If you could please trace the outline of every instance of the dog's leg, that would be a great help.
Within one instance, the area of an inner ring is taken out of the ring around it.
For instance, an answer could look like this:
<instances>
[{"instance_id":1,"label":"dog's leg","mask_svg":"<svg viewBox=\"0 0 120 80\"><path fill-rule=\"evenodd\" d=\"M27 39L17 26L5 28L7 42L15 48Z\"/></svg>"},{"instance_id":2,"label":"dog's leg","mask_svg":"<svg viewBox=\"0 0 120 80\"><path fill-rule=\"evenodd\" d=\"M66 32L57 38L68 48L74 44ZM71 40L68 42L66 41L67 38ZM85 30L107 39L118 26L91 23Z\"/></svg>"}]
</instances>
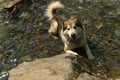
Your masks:
<instances>
[{"instance_id":1,"label":"dog's leg","mask_svg":"<svg viewBox=\"0 0 120 80\"><path fill-rule=\"evenodd\" d=\"M69 44L69 42L67 40L66 41L64 41L64 50L66 53L72 54L72 55L78 55L77 53L69 49L67 44ZM64 39L65 40L65 39Z\"/></svg>"},{"instance_id":2,"label":"dog's leg","mask_svg":"<svg viewBox=\"0 0 120 80\"><path fill-rule=\"evenodd\" d=\"M73 55L79 55L75 52L70 50L66 50L65 52Z\"/></svg>"},{"instance_id":3,"label":"dog's leg","mask_svg":"<svg viewBox=\"0 0 120 80\"><path fill-rule=\"evenodd\" d=\"M55 39L58 39L58 23L54 18L53 20L52 18L50 27L48 31L48 32L50 35L51 36Z\"/></svg>"},{"instance_id":4,"label":"dog's leg","mask_svg":"<svg viewBox=\"0 0 120 80\"><path fill-rule=\"evenodd\" d=\"M85 47L88 58L88 59L92 60L96 59L95 58L91 52L90 48L89 47L87 43Z\"/></svg>"},{"instance_id":5,"label":"dog's leg","mask_svg":"<svg viewBox=\"0 0 120 80\"><path fill-rule=\"evenodd\" d=\"M58 37L53 34L51 34L49 33L52 38L58 40L56 39L60 39Z\"/></svg>"}]
</instances>

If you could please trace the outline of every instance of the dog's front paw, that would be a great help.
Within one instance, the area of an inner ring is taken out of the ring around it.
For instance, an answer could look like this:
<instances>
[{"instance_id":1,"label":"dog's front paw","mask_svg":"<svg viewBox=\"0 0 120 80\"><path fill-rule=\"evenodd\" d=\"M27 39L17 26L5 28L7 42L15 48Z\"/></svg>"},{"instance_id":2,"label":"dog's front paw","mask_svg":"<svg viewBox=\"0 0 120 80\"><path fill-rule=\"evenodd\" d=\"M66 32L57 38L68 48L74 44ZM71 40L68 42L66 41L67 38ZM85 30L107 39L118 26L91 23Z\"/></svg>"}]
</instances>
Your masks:
<instances>
[{"instance_id":1,"label":"dog's front paw","mask_svg":"<svg viewBox=\"0 0 120 80\"><path fill-rule=\"evenodd\" d=\"M72 52L70 53L66 53L69 54L70 57L74 58L80 56L76 53Z\"/></svg>"},{"instance_id":2,"label":"dog's front paw","mask_svg":"<svg viewBox=\"0 0 120 80\"><path fill-rule=\"evenodd\" d=\"M91 55L87 57L89 58L87 59L94 60L95 60L95 57L92 55Z\"/></svg>"},{"instance_id":3,"label":"dog's front paw","mask_svg":"<svg viewBox=\"0 0 120 80\"><path fill-rule=\"evenodd\" d=\"M67 50L66 53L68 53L72 55L79 55L77 53L70 50Z\"/></svg>"},{"instance_id":4,"label":"dog's front paw","mask_svg":"<svg viewBox=\"0 0 120 80\"><path fill-rule=\"evenodd\" d=\"M77 56L78 54L75 52L71 52L68 54L75 55Z\"/></svg>"}]
</instances>

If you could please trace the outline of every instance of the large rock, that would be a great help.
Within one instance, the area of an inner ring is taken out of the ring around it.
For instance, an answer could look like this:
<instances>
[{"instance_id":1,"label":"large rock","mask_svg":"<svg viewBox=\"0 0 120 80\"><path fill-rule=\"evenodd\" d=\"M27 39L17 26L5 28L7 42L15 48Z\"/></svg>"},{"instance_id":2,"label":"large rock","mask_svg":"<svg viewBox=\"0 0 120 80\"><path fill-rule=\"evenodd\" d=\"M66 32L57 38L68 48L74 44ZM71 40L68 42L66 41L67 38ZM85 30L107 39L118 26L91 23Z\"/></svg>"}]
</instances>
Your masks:
<instances>
[{"instance_id":1,"label":"large rock","mask_svg":"<svg viewBox=\"0 0 120 80\"><path fill-rule=\"evenodd\" d=\"M36 61L29 62L25 62L19 65L15 68L10 71L10 75L9 80L73 80L77 79L78 76L83 79L86 78L86 79L87 80L88 77L88 79L92 79L94 77L91 77L88 73L84 73L85 72L89 72L90 70L91 69L87 66L88 62L86 65L86 61L84 61L88 59L86 59L84 60L82 57L81 59L83 59L83 60L80 61L80 64L78 63L79 61L78 62L78 57L72 56L68 54L63 54L59 55L52 57L40 59L34 60ZM83 76L79 76L80 73L82 73L84 74L80 74ZM87 77L86 76L87 74Z\"/></svg>"},{"instance_id":2,"label":"large rock","mask_svg":"<svg viewBox=\"0 0 120 80\"><path fill-rule=\"evenodd\" d=\"M21 64L17 67L16 68L11 70L10 73L10 75L9 80L64 80L64 76L69 69L70 61L70 60L65 58L65 54L61 55L48 58L40 59L38 59L32 62L26 62Z\"/></svg>"}]
</instances>

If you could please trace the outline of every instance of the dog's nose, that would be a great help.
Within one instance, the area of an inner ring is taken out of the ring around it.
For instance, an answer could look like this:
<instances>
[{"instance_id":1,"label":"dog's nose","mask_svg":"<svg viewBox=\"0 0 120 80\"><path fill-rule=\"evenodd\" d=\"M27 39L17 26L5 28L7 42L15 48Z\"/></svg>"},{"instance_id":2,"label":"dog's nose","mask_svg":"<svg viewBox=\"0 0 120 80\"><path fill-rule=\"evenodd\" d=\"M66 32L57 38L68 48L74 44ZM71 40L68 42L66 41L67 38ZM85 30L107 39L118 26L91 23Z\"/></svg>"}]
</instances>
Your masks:
<instances>
[{"instance_id":1,"label":"dog's nose","mask_svg":"<svg viewBox=\"0 0 120 80\"><path fill-rule=\"evenodd\" d=\"M71 36L74 40L76 37L76 35L75 34L71 34Z\"/></svg>"}]
</instances>

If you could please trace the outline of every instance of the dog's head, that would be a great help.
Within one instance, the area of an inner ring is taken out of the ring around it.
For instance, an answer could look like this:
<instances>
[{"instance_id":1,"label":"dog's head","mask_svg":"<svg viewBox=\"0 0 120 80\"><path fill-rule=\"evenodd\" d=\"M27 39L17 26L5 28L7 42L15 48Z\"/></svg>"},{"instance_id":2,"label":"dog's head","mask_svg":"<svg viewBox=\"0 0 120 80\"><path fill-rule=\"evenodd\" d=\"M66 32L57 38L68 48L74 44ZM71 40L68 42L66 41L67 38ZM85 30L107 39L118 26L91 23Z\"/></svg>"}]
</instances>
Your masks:
<instances>
[{"instance_id":1,"label":"dog's head","mask_svg":"<svg viewBox=\"0 0 120 80\"><path fill-rule=\"evenodd\" d=\"M79 17L73 16L75 17L72 17L66 21L64 23L63 30L62 28L63 33L67 39L72 40L70 41L75 41L79 39L80 39L84 32L84 30Z\"/></svg>"}]
</instances>

